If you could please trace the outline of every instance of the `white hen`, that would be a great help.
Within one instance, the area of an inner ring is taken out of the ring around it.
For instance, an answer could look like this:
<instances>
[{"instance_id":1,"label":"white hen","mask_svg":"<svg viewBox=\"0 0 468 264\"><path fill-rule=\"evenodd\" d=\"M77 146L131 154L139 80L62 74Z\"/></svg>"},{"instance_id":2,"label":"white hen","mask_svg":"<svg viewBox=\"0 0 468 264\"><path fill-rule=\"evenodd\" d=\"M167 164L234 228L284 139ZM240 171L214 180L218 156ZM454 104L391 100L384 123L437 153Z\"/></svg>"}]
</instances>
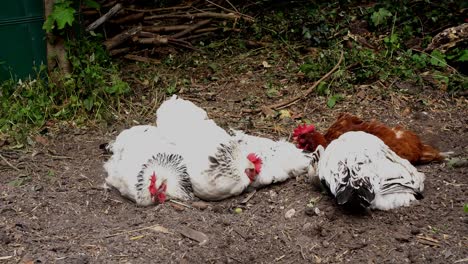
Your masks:
<instances>
[{"instance_id":1,"label":"white hen","mask_svg":"<svg viewBox=\"0 0 468 264\"><path fill-rule=\"evenodd\" d=\"M172 144L176 145L177 149L185 159L195 195L203 200L219 200L242 193L253 179L256 173L255 167L257 159L239 147L239 142L233 140L229 134L208 117L205 111L189 101L178 98L174 96L163 103L157 111L157 127L161 132Z\"/></svg>"},{"instance_id":2,"label":"white hen","mask_svg":"<svg viewBox=\"0 0 468 264\"><path fill-rule=\"evenodd\" d=\"M173 145L169 144L161 135L155 126L136 126L121 132L117 137L115 141L109 144L108 148L113 154L109 160L103 165L108 175L106 179L106 186L110 186L116 189L124 196L140 205L145 206L155 203L161 203L165 201L166 197L187 200L192 198L192 189L184 159L177 152Z\"/></svg>"},{"instance_id":3,"label":"white hen","mask_svg":"<svg viewBox=\"0 0 468 264\"><path fill-rule=\"evenodd\" d=\"M425 175L417 171L417 169L406 160L399 157L381 140L375 136L364 132L347 132L329 144L326 149L321 146L313 153L314 159L311 169L316 171L311 174L319 177L323 185L333 194L340 205L356 205L373 209L387 210L403 206L408 206L412 201L422 198Z\"/></svg>"},{"instance_id":4,"label":"white hen","mask_svg":"<svg viewBox=\"0 0 468 264\"><path fill-rule=\"evenodd\" d=\"M278 182L282 182L290 178L306 173L309 167L311 160L311 155L295 147L295 145L284 140L274 141L270 139L246 134L240 131L233 130L234 138L241 142L241 147L246 152L255 153L262 162L261 170L259 174L251 185L252 187L257 188L272 184Z\"/></svg>"}]
</instances>

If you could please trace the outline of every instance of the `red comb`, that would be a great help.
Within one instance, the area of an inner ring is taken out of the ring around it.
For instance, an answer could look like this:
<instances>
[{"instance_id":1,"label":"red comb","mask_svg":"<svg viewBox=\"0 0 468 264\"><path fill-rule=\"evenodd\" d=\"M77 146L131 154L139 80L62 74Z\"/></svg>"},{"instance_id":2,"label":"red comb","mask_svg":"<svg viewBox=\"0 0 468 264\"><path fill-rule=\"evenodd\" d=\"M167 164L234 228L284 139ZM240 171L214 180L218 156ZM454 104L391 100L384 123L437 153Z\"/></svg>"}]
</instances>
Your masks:
<instances>
[{"instance_id":1,"label":"red comb","mask_svg":"<svg viewBox=\"0 0 468 264\"><path fill-rule=\"evenodd\" d=\"M315 131L315 129L314 125L310 124L311 125L303 124L305 125L300 125L295 129L294 129L293 133L293 137L296 138L301 135L304 134L309 133Z\"/></svg>"},{"instance_id":2,"label":"red comb","mask_svg":"<svg viewBox=\"0 0 468 264\"><path fill-rule=\"evenodd\" d=\"M156 187L156 175L154 171L151 177L150 176L150 181L149 190L151 194L152 195L156 195L157 192Z\"/></svg>"},{"instance_id":3,"label":"red comb","mask_svg":"<svg viewBox=\"0 0 468 264\"><path fill-rule=\"evenodd\" d=\"M249 153L247 157L249 161L250 161L254 164L257 174L260 173L262 164L262 159L257 156L257 155L253 153Z\"/></svg>"}]
</instances>

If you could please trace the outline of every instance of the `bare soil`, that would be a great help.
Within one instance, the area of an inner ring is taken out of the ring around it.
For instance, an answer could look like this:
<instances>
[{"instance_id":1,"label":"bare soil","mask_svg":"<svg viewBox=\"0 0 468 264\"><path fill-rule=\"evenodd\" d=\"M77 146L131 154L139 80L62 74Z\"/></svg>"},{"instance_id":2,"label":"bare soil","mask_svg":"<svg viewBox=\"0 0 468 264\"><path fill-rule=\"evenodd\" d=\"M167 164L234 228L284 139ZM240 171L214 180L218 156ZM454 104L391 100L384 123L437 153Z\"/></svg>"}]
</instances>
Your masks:
<instances>
[{"instance_id":1,"label":"bare soil","mask_svg":"<svg viewBox=\"0 0 468 264\"><path fill-rule=\"evenodd\" d=\"M36 138L34 146L25 151L2 149L0 164L0 258L2 263L343 263L466 263L468 255L468 214L462 209L467 202L467 168L463 166L454 168L445 163L418 167L426 174L425 198L413 206L390 211L375 211L353 215L337 207L331 198L300 178L258 190L246 203L242 202L251 192L221 202L195 203L191 208L169 202L155 207L138 207L114 193L108 193L101 188L105 175L102 165L106 158L99 145L113 139L120 130L137 122L152 122L154 111L161 99L160 95L134 100L148 106L144 114L131 110L126 124L110 124L103 128L73 128L56 126L48 127L45 134ZM376 83L357 87L332 109L326 107L326 98L314 95L287 108L292 117L271 117L241 113L241 109L261 106L292 96L312 85L284 72L285 59L277 58L271 68L264 67L261 62L268 59L267 54L261 54L252 59L231 58L231 64L221 64L221 70L213 73L209 66L178 70L155 67L140 69L138 65L128 65L124 73L129 79L143 72L156 72L163 78L172 75L191 80L191 85L184 86L179 95L202 105L221 126L246 130L251 133L272 138L287 137L301 119L309 119L322 131L331 124L339 112L347 111L367 119L376 118L390 125L401 124L417 132L428 142L445 151L453 151L461 157L467 157L467 142L468 105L465 97L451 98L446 92L427 87L417 87L397 81L390 87ZM133 85L137 95L152 94L158 87L136 76ZM204 244L182 235L187 227L204 233L210 239ZM271 81L281 84L279 97L267 98L264 86ZM311 199L317 199L318 214L306 206ZM289 218L284 217L287 211L291 214L293 208L295 213Z\"/></svg>"}]
</instances>

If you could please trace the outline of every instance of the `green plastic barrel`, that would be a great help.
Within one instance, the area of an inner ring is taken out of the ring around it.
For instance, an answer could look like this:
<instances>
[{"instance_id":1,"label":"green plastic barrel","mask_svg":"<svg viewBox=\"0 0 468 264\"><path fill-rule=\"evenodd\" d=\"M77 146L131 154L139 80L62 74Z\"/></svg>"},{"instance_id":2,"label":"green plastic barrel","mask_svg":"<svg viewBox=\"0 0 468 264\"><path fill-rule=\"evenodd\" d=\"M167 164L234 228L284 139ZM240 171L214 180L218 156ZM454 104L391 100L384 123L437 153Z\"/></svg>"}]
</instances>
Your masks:
<instances>
[{"instance_id":1,"label":"green plastic barrel","mask_svg":"<svg viewBox=\"0 0 468 264\"><path fill-rule=\"evenodd\" d=\"M42 27L44 20L43 0L0 0L0 7L0 81L12 78L16 79L21 78L26 78L29 76L35 76L34 65L38 68L42 64L46 64L46 48L45 33Z\"/></svg>"}]
</instances>

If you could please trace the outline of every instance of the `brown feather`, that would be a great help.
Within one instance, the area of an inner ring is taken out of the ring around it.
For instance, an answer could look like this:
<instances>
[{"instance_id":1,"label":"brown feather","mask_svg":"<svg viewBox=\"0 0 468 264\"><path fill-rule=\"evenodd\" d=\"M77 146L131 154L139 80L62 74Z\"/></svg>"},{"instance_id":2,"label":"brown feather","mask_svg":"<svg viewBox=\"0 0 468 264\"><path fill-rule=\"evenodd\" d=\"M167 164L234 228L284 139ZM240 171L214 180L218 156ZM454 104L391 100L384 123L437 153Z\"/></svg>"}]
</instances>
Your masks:
<instances>
[{"instance_id":1,"label":"brown feather","mask_svg":"<svg viewBox=\"0 0 468 264\"><path fill-rule=\"evenodd\" d=\"M437 149L428 145L422 143L420 138L414 133L399 126L391 128L375 120L369 121L364 121L357 117L347 113L341 113L333 125L328 129L324 136L325 141L324 145L336 139L343 134L350 131L362 131L376 136L379 138L397 154L401 157L406 159L413 164L423 164L435 161L442 161L444 158ZM317 145L318 140L320 140L320 136L316 135L319 132L314 131L311 135L302 135L302 137L310 141L310 146L314 147L308 151L314 151Z\"/></svg>"}]
</instances>

